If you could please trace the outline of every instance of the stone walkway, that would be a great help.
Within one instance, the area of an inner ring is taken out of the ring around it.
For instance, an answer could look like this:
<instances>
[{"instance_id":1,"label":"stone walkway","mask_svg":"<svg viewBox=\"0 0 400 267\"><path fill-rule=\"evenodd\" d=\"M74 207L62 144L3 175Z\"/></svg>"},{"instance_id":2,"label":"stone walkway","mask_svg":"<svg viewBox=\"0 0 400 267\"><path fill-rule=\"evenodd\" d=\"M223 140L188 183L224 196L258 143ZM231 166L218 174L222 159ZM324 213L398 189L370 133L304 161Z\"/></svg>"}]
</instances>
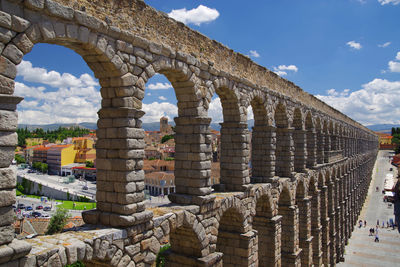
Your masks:
<instances>
[{"instance_id":1,"label":"stone walkway","mask_svg":"<svg viewBox=\"0 0 400 267\"><path fill-rule=\"evenodd\" d=\"M393 230L390 228L386 228L386 223L391 217L394 221L393 208L393 204L390 208L387 203L383 202L382 187L383 189L383 182L387 173L392 173L396 177L398 172L389 170L392 166L389 162L389 151L380 151L378 155L374 170L373 177L367 198L361 213L359 219L367 221L367 227L356 227L348 244L345 249L345 262L337 264L341 267L352 266L388 266L392 267L396 266L400 266L400 235L398 230ZM379 218L380 224L379 233L380 243L374 242L374 236L369 236L369 229L375 226ZM382 228L382 221L385 220L385 228ZM379 193L374 189L379 185Z\"/></svg>"}]
</instances>

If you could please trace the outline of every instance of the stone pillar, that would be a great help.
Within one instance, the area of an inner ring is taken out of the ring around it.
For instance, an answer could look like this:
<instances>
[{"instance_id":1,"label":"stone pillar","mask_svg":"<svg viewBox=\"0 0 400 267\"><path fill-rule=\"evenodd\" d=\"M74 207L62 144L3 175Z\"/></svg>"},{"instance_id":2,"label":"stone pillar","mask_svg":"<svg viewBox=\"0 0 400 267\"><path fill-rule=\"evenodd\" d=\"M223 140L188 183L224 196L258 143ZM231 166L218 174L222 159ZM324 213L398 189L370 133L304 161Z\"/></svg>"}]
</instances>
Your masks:
<instances>
[{"instance_id":1,"label":"stone pillar","mask_svg":"<svg viewBox=\"0 0 400 267\"><path fill-rule=\"evenodd\" d=\"M212 153L210 129L209 125L212 118L204 117L178 117L174 119L176 124L175 131L176 131L175 138L175 169L174 173L175 177L175 193L169 195L169 199L173 202L183 204L200 204L209 201L210 197L208 196L211 192L211 163Z\"/></svg>"},{"instance_id":2,"label":"stone pillar","mask_svg":"<svg viewBox=\"0 0 400 267\"><path fill-rule=\"evenodd\" d=\"M325 143L324 151L325 149L324 163L328 163L329 161L329 157L331 149L331 137L329 133L325 133L325 141L324 145Z\"/></svg>"},{"instance_id":3,"label":"stone pillar","mask_svg":"<svg viewBox=\"0 0 400 267\"><path fill-rule=\"evenodd\" d=\"M256 216L254 219L253 226L258 232L258 262L259 266L281 266L281 237L282 233L281 226L282 216L278 216L280 215L271 218Z\"/></svg>"},{"instance_id":4,"label":"stone pillar","mask_svg":"<svg viewBox=\"0 0 400 267\"><path fill-rule=\"evenodd\" d=\"M301 266L301 260L300 256L301 250L299 247L299 237L298 214L298 210L297 206L288 206L284 205L279 207L279 214L282 215L282 218L281 253L282 266Z\"/></svg>"},{"instance_id":5,"label":"stone pillar","mask_svg":"<svg viewBox=\"0 0 400 267\"><path fill-rule=\"evenodd\" d=\"M317 163L317 145L316 141L317 138L315 130L309 130L306 135L307 139L307 161L306 166L307 168L311 168L315 166Z\"/></svg>"},{"instance_id":6,"label":"stone pillar","mask_svg":"<svg viewBox=\"0 0 400 267\"><path fill-rule=\"evenodd\" d=\"M116 227L125 227L145 223L149 221L152 217L153 213L145 210L143 161L145 144L144 139L144 131L141 127L141 123L140 118L144 115L143 111L132 108L103 108L98 112L99 116L97 133L98 139L96 144L97 164L97 190L96 194L97 204L97 209L82 213L85 223L106 225Z\"/></svg>"},{"instance_id":7,"label":"stone pillar","mask_svg":"<svg viewBox=\"0 0 400 267\"><path fill-rule=\"evenodd\" d=\"M221 176L220 180L226 190L233 191L240 191L245 190L243 186L250 183L248 162L249 164L249 131L246 123L223 122L225 123L221 123L221 155L220 160Z\"/></svg>"},{"instance_id":8,"label":"stone pillar","mask_svg":"<svg viewBox=\"0 0 400 267\"><path fill-rule=\"evenodd\" d=\"M334 184L335 183L332 182L328 183L328 215L330 219L329 230L329 236L330 242L329 251L330 259L329 261L331 266L335 265L336 261L336 227L335 229L336 224L335 201L335 196L334 198L335 190Z\"/></svg>"},{"instance_id":9,"label":"stone pillar","mask_svg":"<svg viewBox=\"0 0 400 267\"><path fill-rule=\"evenodd\" d=\"M252 156L251 160L252 164L252 182L257 183L262 183L269 182L271 178L275 176L275 164L276 136L275 127L267 126L261 126L257 125L253 127L252 138Z\"/></svg>"},{"instance_id":10,"label":"stone pillar","mask_svg":"<svg viewBox=\"0 0 400 267\"><path fill-rule=\"evenodd\" d=\"M320 206L320 190L318 189L312 194L311 205L311 233L313 237L312 242L313 262L314 266L321 266L322 264L322 238L321 234L322 228L320 222L320 213L321 215Z\"/></svg>"},{"instance_id":11,"label":"stone pillar","mask_svg":"<svg viewBox=\"0 0 400 267\"><path fill-rule=\"evenodd\" d=\"M330 220L328 216L327 203L327 186L323 186L320 188L321 192L321 215L322 235L322 241L323 261L324 265L328 266L330 257L329 249L330 245L329 232L329 226Z\"/></svg>"},{"instance_id":12,"label":"stone pillar","mask_svg":"<svg viewBox=\"0 0 400 267\"><path fill-rule=\"evenodd\" d=\"M301 258L301 266L311 266L313 262L312 244L311 227L311 197L306 197L298 200L297 203L299 210L299 236L300 248L302 249Z\"/></svg>"},{"instance_id":13,"label":"stone pillar","mask_svg":"<svg viewBox=\"0 0 400 267\"><path fill-rule=\"evenodd\" d=\"M307 138L306 134L307 132L303 130L297 129L295 129L293 133L294 147L295 145L294 154L294 171L300 173L305 171L306 164L307 160L307 151L306 138Z\"/></svg>"},{"instance_id":14,"label":"stone pillar","mask_svg":"<svg viewBox=\"0 0 400 267\"><path fill-rule=\"evenodd\" d=\"M12 94L14 90L14 82L3 76L1 65L7 59L2 56L0 58L0 145L0 262L9 262L9 265L18 266L18 259L23 257L30 252L32 246L24 241L14 239L14 235L15 231L13 226L15 213L12 206L16 201L16 173L15 169L9 166L14 158L14 154L15 148L18 142L18 137L16 132L17 128L18 116L16 109L17 105L23 98L11 95L1 94L5 91ZM11 65L15 67L13 63L9 62Z\"/></svg>"},{"instance_id":15,"label":"stone pillar","mask_svg":"<svg viewBox=\"0 0 400 267\"><path fill-rule=\"evenodd\" d=\"M253 266L257 263L258 247L258 240L257 231L252 230L245 233L241 234L234 232L225 231L218 234L218 250L223 253L223 266Z\"/></svg>"},{"instance_id":16,"label":"stone pillar","mask_svg":"<svg viewBox=\"0 0 400 267\"><path fill-rule=\"evenodd\" d=\"M325 151L325 141L324 134L320 132L317 132L317 162L318 164L322 164L324 163Z\"/></svg>"},{"instance_id":17,"label":"stone pillar","mask_svg":"<svg viewBox=\"0 0 400 267\"><path fill-rule=\"evenodd\" d=\"M294 167L294 147L292 135L293 129L283 128L276 128L277 143L276 148L276 154L275 175L282 177L289 177L289 178L293 177Z\"/></svg>"}]
</instances>

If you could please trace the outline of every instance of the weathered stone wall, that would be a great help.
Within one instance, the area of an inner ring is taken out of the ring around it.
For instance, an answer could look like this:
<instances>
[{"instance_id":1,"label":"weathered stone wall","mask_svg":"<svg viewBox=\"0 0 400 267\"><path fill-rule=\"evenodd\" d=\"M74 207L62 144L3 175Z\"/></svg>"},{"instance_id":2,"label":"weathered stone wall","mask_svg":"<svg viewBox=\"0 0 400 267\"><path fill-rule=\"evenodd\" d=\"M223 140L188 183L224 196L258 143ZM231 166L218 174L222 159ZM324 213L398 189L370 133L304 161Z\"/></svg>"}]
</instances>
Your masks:
<instances>
[{"instance_id":1,"label":"weathered stone wall","mask_svg":"<svg viewBox=\"0 0 400 267\"><path fill-rule=\"evenodd\" d=\"M278 265L288 266L334 264L343 257L344 247L352 231L366 194L377 150L377 137L372 132L303 91L290 82L255 64L245 57L170 19L139 1L98 1L0 0L0 258L0 263L29 266L59 266L82 259L90 266L147 266L153 264L161 243L170 241L171 247L167 266ZM17 123L16 107L22 98L13 95L16 67L36 43L51 43L71 48L82 56L100 82L102 99L97 132L97 209L83 214L85 223L104 227L102 231L90 231L86 228L51 237L43 237L15 244L12 224L13 218L12 205L15 201L15 173L9 168L17 141L16 131ZM144 132L141 126L142 106L146 81L157 73L165 75L173 86L178 100L178 115L176 122L175 194L170 195L173 205L155 210L145 209L143 160L144 154ZM211 188L211 138L208 108L214 93L221 98L224 121L221 125L221 184ZM250 104L253 108L255 125L251 141L247 125L247 109ZM250 174L249 161L254 163ZM250 156L250 142L253 148Z\"/></svg>"}]
</instances>

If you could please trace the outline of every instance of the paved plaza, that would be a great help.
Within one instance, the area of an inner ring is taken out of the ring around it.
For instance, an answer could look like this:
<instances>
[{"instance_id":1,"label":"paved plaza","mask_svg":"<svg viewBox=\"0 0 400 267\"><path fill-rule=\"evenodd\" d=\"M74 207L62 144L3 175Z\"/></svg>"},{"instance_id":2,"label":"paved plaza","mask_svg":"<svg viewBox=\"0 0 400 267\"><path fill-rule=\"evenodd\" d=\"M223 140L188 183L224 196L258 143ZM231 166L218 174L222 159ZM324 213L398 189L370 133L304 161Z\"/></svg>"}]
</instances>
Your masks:
<instances>
[{"instance_id":1,"label":"paved plaza","mask_svg":"<svg viewBox=\"0 0 400 267\"><path fill-rule=\"evenodd\" d=\"M367 220L367 226L360 228L357 225L348 244L345 249L345 262L337 264L341 267L350 266L400 266L400 235L398 229L386 228L386 224L390 219L394 219L394 206L384 202L382 193L383 183L387 173L392 173L396 178L397 170L389 163L389 156L394 155L389 151L380 151L374 169L373 176L367 199L360 215L359 220ZM378 231L380 242L374 242L375 236L369 236L369 229L375 226L379 218L380 227ZM385 221L385 228L382 228L382 221ZM379 191L375 192L378 185ZM393 171L389 170L393 167Z\"/></svg>"}]
</instances>

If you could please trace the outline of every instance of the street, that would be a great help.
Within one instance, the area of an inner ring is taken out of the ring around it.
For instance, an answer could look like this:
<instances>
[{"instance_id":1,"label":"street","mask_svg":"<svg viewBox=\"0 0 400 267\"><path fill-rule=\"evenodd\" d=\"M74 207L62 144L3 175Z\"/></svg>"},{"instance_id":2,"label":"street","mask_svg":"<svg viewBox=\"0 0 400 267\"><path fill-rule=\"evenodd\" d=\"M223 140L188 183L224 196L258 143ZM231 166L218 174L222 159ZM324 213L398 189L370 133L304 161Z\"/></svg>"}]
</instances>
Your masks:
<instances>
[{"instance_id":1,"label":"street","mask_svg":"<svg viewBox=\"0 0 400 267\"><path fill-rule=\"evenodd\" d=\"M64 177L53 175L34 173L28 173L28 169L17 169L17 176L24 177L30 180L35 181L44 185L54 188L58 190L88 197L90 199L95 199L96 191L96 182L87 181L88 190L83 190L83 186L87 183L78 180L78 178L75 182L67 184L63 182Z\"/></svg>"},{"instance_id":2,"label":"street","mask_svg":"<svg viewBox=\"0 0 400 267\"><path fill-rule=\"evenodd\" d=\"M383 202L383 185L386 174L391 173L397 178L397 168L391 165L389 161L389 156L394 154L390 151L383 150L379 152L375 166L372 179L367 198L364 205L358 220L366 220L368 226L359 228L357 224L348 245L345 248L345 262L337 264L342 267L349 266L400 266L399 256L400 254L400 235L398 229L387 228L386 225L389 220L394 218L394 204ZM380 226L378 230L380 242L374 242L375 236L369 236L369 229L376 226L378 219ZM386 224L382 229L382 222ZM380 187L377 193L376 187ZM389 170L393 167L393 171Z\"/></svg>"}]
</instances>

